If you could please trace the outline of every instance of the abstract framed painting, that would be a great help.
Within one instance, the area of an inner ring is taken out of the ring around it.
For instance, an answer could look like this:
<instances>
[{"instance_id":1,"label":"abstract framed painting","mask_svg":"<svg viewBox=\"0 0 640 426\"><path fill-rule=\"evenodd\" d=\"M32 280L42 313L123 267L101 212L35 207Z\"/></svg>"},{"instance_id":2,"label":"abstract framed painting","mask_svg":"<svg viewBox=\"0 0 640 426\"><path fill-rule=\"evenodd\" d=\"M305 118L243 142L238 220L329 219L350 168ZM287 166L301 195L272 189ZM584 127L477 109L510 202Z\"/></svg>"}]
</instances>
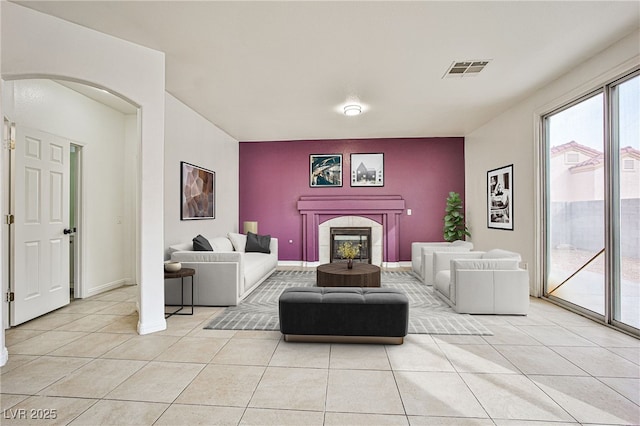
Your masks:
<instances>
[{"instance_id":1,"label":"abstract framed painting","mask_svg":"<svg viewBox=\"0 0 640 426\"><path fill-rule=\"evenodd\" d=\"M215 219L215 172L206 169L186 162L181 162L181 220Z\"/></svg>"},{"instance_id":2,"label":"abstract framed painting","mask_svg":"<svg viewBox=\"0 0 640 426\"><path fill-rule=\"evenodd\" d=\"M504 167L488 171L487 174L487 210L488 228L510 230L514 230L513 213L513 198L514 194L513 181L513 165L509 165Z\"/></svg>"},{"instance_id":3,"label":"abstract framed painting","mask_svg":"<svg viewBox=\"0 0 640 426\"><path fill-rule=\"evenodd\" d=\"M374 153L372 154L351 154L351 187L369 186L380 187L384 186L384 153Z\"/></svg>"},{"instance_id":4,"label":"abstract framed painting","mask_svg":"<svg viewBox=\"0 0 640 426\"><path fill-rule=\"evenodd\" d=\"M342 187L342 154L310 154L310 187Z\"/></svg>"}]
</instances>

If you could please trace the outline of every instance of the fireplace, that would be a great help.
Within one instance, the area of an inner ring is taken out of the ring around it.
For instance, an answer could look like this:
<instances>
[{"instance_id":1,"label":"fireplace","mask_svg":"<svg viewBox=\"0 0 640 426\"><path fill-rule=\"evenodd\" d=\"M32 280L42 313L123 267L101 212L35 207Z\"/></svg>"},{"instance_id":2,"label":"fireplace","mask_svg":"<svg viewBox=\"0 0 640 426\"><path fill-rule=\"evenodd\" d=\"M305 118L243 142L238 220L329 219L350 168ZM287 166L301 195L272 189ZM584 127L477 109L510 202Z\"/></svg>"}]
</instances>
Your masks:
<instances>
[{"instance_id":1,"label":"fireplace","mask_svg":"<svg viewBox=\"0 0 640 426\"><path fill-rule=\"evenodd\" d=\"M371 227L332 227L330 230L330 262L340 262L346 260L339 254L338 249L342 243L350 242L354 245L359 246L359 253L353 260L357 262L368 263L372 263L371 242Z\"/></svg>"},{"instance_id":2,"label":"fireplace","mask_svg":"<svg viewBox=\"0 0 640 426\"><path fill-rule=\"evenodd\" d=\"M370 246L372 250L371 263L378 266L396 267L399 259L399 240L400 218L405 208L405 202L401 196L393 195L315 195L300 197L297 207L302 217L302 258L305 266L317 266L321 264L330 262L330 227L346 226L359 227L372 226L372 236Z\"/></svg>"}]
</instances>

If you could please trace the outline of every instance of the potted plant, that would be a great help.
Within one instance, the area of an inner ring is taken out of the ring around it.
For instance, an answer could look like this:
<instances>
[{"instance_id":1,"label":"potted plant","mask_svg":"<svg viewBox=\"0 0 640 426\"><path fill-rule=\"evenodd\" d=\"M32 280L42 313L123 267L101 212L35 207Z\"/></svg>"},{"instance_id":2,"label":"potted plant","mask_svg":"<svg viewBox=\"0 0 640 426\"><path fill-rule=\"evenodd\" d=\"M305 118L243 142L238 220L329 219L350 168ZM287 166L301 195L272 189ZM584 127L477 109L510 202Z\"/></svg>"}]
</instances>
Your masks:
<instances>
[{"instance_id":1,"label":"potted plant","mask_svg":"<svg viewBox=\"0 0 640 426\"><path fill-rule=\"evenodd\" d=\"M345 242L340 244L338 248L338 253L343 259L347 259L347 265L348 269L353 269L353 259L360 254L360 244L354 244L350 242Z\"/></svg>"},{"instance_id":2,"label":"potted plant","mask_svg":"<svg viewBox=\"0 0 640 426\"><path fill-rule=\"evenodd\" d=\"M444 227L443 231L444 235L444 240L450 242L457 240L464 240L466 236L471 236L465 224L463 210L462 201L459 194L455 192L450 192L446 202L444 221Z\"/></svg>"}]
</instances>

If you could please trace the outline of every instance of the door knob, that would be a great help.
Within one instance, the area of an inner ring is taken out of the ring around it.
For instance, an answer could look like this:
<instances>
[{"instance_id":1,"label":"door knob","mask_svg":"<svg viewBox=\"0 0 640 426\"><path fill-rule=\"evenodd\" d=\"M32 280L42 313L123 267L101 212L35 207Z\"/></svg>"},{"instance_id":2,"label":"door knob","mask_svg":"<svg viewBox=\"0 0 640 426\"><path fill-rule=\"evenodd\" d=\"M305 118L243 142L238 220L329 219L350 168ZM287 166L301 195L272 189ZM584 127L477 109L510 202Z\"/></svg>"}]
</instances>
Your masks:
<instances>
[{"instance_id":1,"label":"door knob","mask_svg":"<svg viewBox=\"0 0 640 426\"><path fill-rule=\"evenodd\" d=\"M74 232L70 229L64 229L63 232L65 235L73 233Z\"/></svg>"}]
</instances>

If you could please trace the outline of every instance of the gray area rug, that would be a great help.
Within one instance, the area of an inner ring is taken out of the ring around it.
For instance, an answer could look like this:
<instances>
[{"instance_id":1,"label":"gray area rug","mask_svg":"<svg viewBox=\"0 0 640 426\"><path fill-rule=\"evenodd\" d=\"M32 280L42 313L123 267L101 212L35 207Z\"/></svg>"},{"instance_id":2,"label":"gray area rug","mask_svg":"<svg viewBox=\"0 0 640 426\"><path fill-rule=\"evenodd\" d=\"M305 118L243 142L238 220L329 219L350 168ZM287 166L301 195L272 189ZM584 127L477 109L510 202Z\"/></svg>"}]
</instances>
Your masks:
<instances>
[{"instance_id":1,"label":"gray area rug","mask_svg":"<svg viewBox=\"0 0 640 426\"><path fill-rule=\"evenodd\" d=\"M435 296L431 286L425 286L410 272L382 271L381 276L381 287L394 288L404 291L409 300L409 334L488 335L494 334L471 315L457 313ZM276 271L251 294L237 306L227 308L207 325L205 329L232 330L279 330L278 301L280 294L288 287L312 287L316 285L316 271Z\"/></svg>"}]
</instances>

